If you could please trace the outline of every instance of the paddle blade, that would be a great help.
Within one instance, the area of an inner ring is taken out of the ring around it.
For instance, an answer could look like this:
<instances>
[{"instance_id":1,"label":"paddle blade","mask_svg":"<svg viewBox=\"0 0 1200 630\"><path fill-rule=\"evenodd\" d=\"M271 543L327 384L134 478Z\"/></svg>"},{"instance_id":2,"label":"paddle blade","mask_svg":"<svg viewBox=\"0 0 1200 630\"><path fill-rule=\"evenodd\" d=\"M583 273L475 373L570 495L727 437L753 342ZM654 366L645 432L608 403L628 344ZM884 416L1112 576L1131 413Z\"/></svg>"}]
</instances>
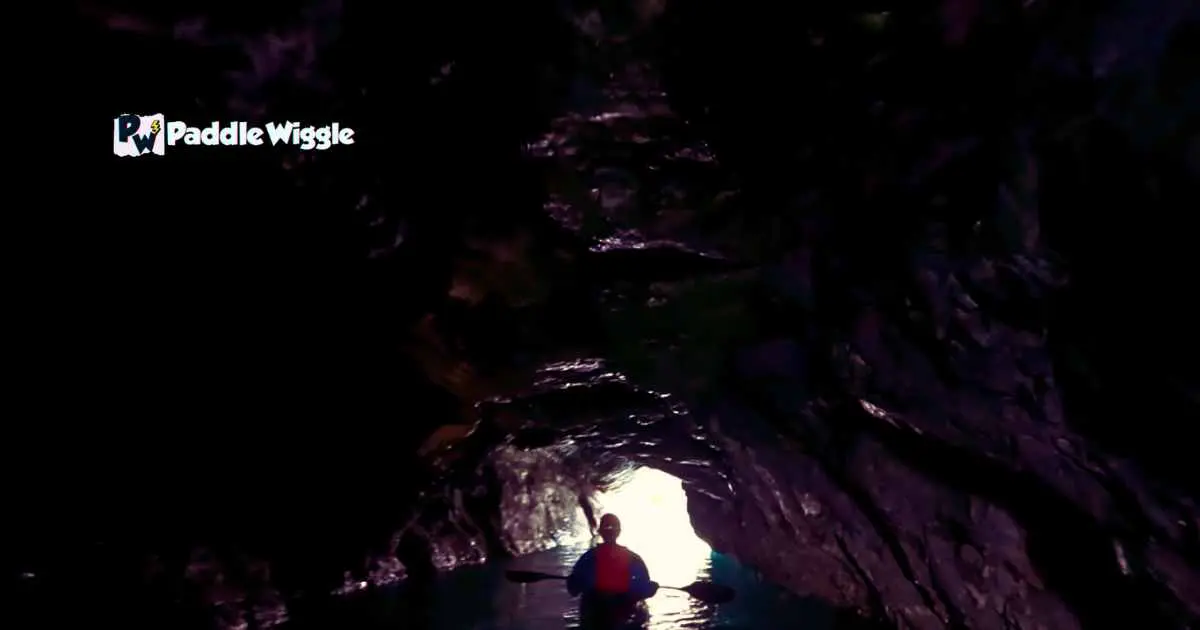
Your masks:
<instances>
[{"instance_id":1,"label":"paddle blade","mask_svg":"<svg viewBox=\"0 0 1200 630\"><path fill-rule=\"evenodd\" d=\"M731 587L710 582L704 582L698 581L680 589L700 601L712 604L722 604L733 600L736 595L736 591Z\"/></svg>"},{"instance_id":2,"label":"paddle blade","mask_svg":"<svg viewBox=\"0 0 1200 630\"><path fill-rule=\"evenodd\" d=\"M530 583L548 580L566 580L565 576L544 573L532 571L508 570L506 573L506 578L511 581L519 583Z\"/></svg>"}]
</instances>

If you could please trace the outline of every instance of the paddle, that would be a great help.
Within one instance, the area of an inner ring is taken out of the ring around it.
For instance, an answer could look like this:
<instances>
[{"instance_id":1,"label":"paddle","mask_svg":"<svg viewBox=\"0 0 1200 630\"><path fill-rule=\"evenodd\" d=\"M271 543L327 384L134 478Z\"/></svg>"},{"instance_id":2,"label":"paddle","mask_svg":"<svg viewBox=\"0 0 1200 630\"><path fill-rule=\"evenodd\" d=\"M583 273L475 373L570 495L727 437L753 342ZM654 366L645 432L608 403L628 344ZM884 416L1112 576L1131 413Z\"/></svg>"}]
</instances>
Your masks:
<instances>
[{"instance_id":1,"label":"paddle","mask_svg":"<svg viewBox=\"0 0 1200 630\"><path fill-rule=\"evenodd\" d=\"M728 602L734 599L736 592L730 587L710 582L697 581L683 587L659 586L663 588L685 592L700 601L712 604L719 604ZM548 580L567 580L566 576L545 573L533 571L508 570L505 575L509 580L519 583L530 583Z\"/></svg>"}]
</instances>

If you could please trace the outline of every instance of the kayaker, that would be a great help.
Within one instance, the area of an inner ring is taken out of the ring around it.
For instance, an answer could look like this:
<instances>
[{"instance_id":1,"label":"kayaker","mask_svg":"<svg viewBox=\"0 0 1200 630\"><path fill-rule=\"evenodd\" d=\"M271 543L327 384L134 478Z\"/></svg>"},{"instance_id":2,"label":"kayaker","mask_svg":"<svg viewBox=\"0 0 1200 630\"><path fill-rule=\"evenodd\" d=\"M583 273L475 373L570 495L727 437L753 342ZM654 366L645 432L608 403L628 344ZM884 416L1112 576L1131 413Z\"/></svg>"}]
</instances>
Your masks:
<instances>
[{"instance_id":1,"label":"kayaker","mask_svg":"<svg viewBox=\"0 0 1200 630\"><path fill-rule=\"evenodd\" d=\"M646 565L640 556L616 542L621 532L621 523L615 514L604 514L600 520L598 529L602 542L582 555L574 566L567 580L567 591L574 596L582 596L581 603L585 617L597 615L611 619L629 618L637 611L638 603L655 595L660 585L651 580Z\"/></svg>"}]
</instances>

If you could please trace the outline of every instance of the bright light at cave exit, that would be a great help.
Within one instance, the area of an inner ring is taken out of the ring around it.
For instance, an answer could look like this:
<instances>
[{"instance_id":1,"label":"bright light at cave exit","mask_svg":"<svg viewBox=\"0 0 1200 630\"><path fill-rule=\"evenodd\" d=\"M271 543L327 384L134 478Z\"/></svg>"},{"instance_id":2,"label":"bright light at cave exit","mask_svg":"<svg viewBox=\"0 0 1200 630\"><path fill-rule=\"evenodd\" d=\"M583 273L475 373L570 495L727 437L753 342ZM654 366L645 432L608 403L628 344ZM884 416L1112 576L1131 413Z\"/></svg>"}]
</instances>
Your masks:
<instances>
[{"instance_id":1,"label":"bright light at cave exit","mask_svg":"<svg viewBox=\"0 0 1200 630\"><path fill-rule=\"evenodd\" d=\"M711 563L711 548L694 532L687 510L686 494L680 479L657 469L642 467L632 471L627 481L595 497L600 509L595 515L598 520L603 513L615 513L621 521L622 529L618 542L640 555L646 563L652 579L662 585L684 586L706 575ZM689 596L679 591L662 589L657 596L648 601L650 612L657 617L669 617L687 612L694 605Z\"/></svg>"}]
</instances>

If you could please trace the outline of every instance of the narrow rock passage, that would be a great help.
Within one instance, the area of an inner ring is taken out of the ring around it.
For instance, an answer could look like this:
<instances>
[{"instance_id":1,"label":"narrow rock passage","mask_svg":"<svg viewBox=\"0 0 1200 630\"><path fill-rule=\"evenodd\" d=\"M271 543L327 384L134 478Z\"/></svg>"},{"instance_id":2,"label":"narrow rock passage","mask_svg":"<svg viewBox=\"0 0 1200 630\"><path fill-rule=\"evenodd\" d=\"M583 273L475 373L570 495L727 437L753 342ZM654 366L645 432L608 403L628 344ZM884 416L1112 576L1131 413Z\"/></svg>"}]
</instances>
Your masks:
<instances>
[{"instance_id":1,"label":"narrow rock passage","mask_svg":"<svg viewBox=\"0 0 1200 630\"><path fill-rule=\"evenodd\" d=\"M26 212L49 228L24 279L37 290L12 302L20 317L10 469L14 552L49 626L73 610L55 597L89 574L88 614L105 620L144 609L171 619L246 621L265 609L397 581L415 589L436 584L439 571L548 549L567 515L631 465L646 464L682 478L694 529L711 545L791 591L902 629L1189 629L1200 616L1200 516L1189 433L1197 409L1191 215L1200 202L1196 131L1196 6L1184 0L1071 3L946 0L912 3L639 2L594 14L588 2L426 3L314 0L288 5L113 0L82 5L63 88L64 120L94 114L81 128L107 130L117 111L161 111L193 124L258 117L353 123L362 140L350 151L177 151L160 160L114 160L105 141L46 157L47 179L22 185L45 197ZM112 89L112 68L137 66L153 78Z\"/></svg>"}]
</instances>

